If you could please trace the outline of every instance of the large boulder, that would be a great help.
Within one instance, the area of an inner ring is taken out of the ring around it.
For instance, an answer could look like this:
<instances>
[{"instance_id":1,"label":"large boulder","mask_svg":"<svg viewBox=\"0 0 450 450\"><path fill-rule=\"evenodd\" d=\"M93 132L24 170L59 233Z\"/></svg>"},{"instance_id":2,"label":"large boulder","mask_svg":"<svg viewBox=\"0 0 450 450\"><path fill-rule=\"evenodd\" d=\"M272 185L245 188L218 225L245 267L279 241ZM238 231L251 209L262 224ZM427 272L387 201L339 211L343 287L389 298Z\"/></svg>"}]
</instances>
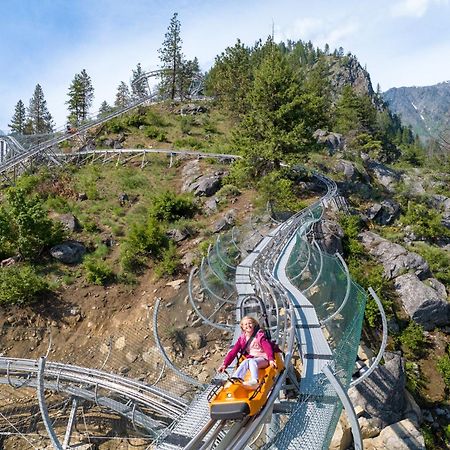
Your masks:
<instances>
[{"instance_id":1,"label":"large boulder","mask_svg":"<svg viewBox=\"0 0 450 450\"><path fill-rule=\"evenodd\" d=\"M329 132L325 130L318 129L313 133L313 137L317 140L317 142L321 144L325 144L328 149L329 155L331 156L344 147L344 141L342 135L338 133L334 132Z\"/></svg>"},{"instance_id":2,"label":"large boulder","mask_svg":"<svg viewBox=\"0 0 450 450\"><path fill-rule=\"evenodd\" d=\"M363 441L364 449L369 450L426 450L424 438L419 429L415 426L413 422L408 419L404 419L385 428L381 432L378 436L372 439L366 439Z\"/></svg>"},{"instance_id":3,"label":"large boulder","mask_svg":"<svg viewBox=\"0 0 450 450\"><path fill-rule=\"evenodd\" d=\"M391 192L395 192L396 186L401 179L400 173L390 168L379 162L373 160L369 158L364 158L366 159L365 164L367 170L378 183Z\"/></svg>"},{"instance_id":4,"label":"large boulder","mask_svg":"<svg viewBox=\"0 0 450 450\"><path fill-rule=\"evenodd\" d=\"M370 219L381 225L388 225L394 221L398 216L400 212L400 205L392 200L387 199L373 205L366 211L366 216Z\"/></svg>"},{"instance_id":5,"label":"large boulder","mask_svg":"<svg viewBox=\"0 0 450 450\"><path fill-rule=\"evenodd\" d=\"M386 426L396 422L402 419L404 410L406 405L406 401L404 393L406 380L402 357L399 354L386 352L385 357L386 365L378 366L371 375L371 376L353 388L349 389L348 393L354 406L361 406L364 411L372 418L379 418L382 426Z\"/></svg>"},{"instance_id":6,"label":"large boulder","mask_svg":"<svg viewBox=\"0 0 450 450\"><path fill-rule=\"evenodd\" d=\"M326 220L320 222L320 228L316 234L315 232L316 239L322 250L329 254L333 254L338 253L343 254L343 249L342 240L344 236L344 233L339 223L333 220Z\"/></svg>"},{"instance_id":7,"label":"large boulder","mask_svg":"<svg viewBox=\"0 0 450 450\"><path fill-rule=\"evenodd\" d=\"M416 253L407 251L405 248L398 244L393 243L372 232L367 231L358 234L365 249L383 265L385 275L388 279L392 279L407 272L411 272L418 276L421 280L430 276L430 271L429 266L425 259Z\"/></svg>"},{"instance_id":8,"label":"large boulder","mask_svg":"<svg viewBox=\"0 0 450 450\"><path fill-rule=\"evenodd\" d=\"M86 251L84 245L77 241L70 240L62 243L51 248L50 251L51 256L60 261L66 264L76 264L81 262L82 258Z\"/></svg>"},{"instance_id":9,"label":"large boulder","mask_svg":"<svg viewBox=\"0 0 450 450\"><path fill-rule=\"evenodd\" d=\"M394 284L403 306L405 310L412 319L426 330L431 330L438 326L444 326L450 324L450 303L447 302L445 288L443 289L443 285L435 280L431 283L427 284L423 283L415 274L406 274L400 276L395 279Z\"/></svg>"},{"instance_id":10,"label":"large boulder","mask_svg":"<svg viewBox=\"0 0 450 450\"><path fill-rule=\"evenodd\" d=\"M80 226L78 219L72 214L68 213L66 214L62 214L57 217L58 219L62 224L65 229L71 232L73 232L79 230Z\"/></svg>"}]
</instances>

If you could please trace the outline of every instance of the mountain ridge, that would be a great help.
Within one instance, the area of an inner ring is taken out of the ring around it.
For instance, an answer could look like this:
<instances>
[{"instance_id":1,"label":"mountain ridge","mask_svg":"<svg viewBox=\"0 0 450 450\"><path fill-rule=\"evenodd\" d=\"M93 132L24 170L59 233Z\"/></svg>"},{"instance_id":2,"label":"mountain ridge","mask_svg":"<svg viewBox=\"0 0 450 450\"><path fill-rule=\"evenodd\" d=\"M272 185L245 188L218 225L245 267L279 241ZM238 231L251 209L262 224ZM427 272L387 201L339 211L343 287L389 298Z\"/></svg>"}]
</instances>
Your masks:
<instances>
[{"instance_id":1,"label":"mountain ridge","mask_svg":"<svg viewBox=\"0 0 450 450\"><path fill-rule=\"evenodd\" d=\"M417 134L422 141L427 142L431 140L438 140L443 133L450 129L450 79L430 86L417 86L392 88L381 94L385 102L387 102L391 111L400 116L403 124L411 127L413 131Z\"/></svg>"}]
</instances>

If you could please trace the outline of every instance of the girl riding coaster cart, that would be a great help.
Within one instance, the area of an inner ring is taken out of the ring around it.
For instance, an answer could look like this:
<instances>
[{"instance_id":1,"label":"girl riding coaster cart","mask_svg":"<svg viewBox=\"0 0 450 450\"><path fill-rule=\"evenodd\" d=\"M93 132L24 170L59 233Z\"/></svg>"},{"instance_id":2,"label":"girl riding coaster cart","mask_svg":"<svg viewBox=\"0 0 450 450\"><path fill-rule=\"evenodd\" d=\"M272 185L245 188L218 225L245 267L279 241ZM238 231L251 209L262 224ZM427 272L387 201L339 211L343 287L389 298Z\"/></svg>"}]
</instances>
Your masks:
<instances>
[{"instance_id":1,"label":"girl riding coaster cart","mask_svg":"<svg viewBox=\"0 0 450 450\"><path fill-rule=\"evenodd\" d=\"M239 354L245 358L239 365L233 374L231 378L241 380L243 385L249 388L256 388L258 385L258 375L259 369L263 369L270 366L276 369L277 367L272 346L264 331L261 330L258 321L254 318L250 316L244 316L240 322L242 333L232 348L226 356L223 363L217 371L224 372L226 369ZM250 380L243 381L248 370L251 375Z\"/></svg>"},{"instance_id":2,"label":"girl riding coaster cart","mask_svg":"<svg viewBox=\"0 0 450 450\"><path fill-rule=\"evenodd\" d=\"M217 371L224 372L228 366L236 358L241 362L230 378L223 383L219 383L210 393L208 397L211 418L215 420L234 420L256 415L264 406L278 378L284 369L284 364L281 351L278 346L267 337L265 332L259 328L258 322L253 317L245 316L240 322L242 333L236 343L226 356L224 362Z\"/></svg>"}]
</instances>

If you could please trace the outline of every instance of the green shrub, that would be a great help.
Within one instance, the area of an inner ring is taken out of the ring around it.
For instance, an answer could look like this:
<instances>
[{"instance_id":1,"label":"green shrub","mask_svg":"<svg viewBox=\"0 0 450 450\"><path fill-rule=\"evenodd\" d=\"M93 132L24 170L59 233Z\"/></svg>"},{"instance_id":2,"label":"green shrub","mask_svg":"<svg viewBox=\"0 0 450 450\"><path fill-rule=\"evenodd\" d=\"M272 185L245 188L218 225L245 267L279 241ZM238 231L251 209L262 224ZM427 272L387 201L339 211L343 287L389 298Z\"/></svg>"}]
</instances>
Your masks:
<instances>
[{"instance_id":1,"label":"green shrub","mask_svg":"<svg viewBox=\"0 0 450 450\"><path fill-rule=\"evenodd\" d=\"M439 359L437 363L437 368L438 370L441 374L447 390L450 390L450 356L447 354L440 358Z\"/></svg>"},{"instance_id":2,"label":"green shrub","mask_svg":"<svg viewBox=\"0 0 450 450\"><path fill-rule=\"evenodd\" d=\"M160 133L157 127L150 125L151 126L146 126L143 131L145 136L151 139L156 139L159 134Z\"/></svg>"},{"instance_id":3,"label":"green shrub","mask_svg":"<svg viewBox=\"0 0 450 450\"><path fill-rule=\"evenodd\" d=\"M6 202L0 206L0 250L5 251L5 249L18 253L25 259L31 260L37 258L45 248L52 246L62 241L65 234L61 223L52 221L47 215L42 202L37 196L28 197L22 189L10 188L6 194Z\"/></svg>"},{"instance_id":4,"label":"green shrub","mask_svg":"<svg viewBox=\"0 0 450 450\"><path fill-rule=\"evenodd\" d=\"M168 126L168 124L164 118L159 114L156 111L149 109L146 113L145 117L148 124L157 127L164 127Z\"/></svg>"},{"instance_id":5,"label":"green shrub","mask_svg":"<svg viewBox=\"0 0 450 450\"><path fill-rule=\"evenodd\" d=\"M5 267L0 269L0 304L19 304L21 305L31 303L48 290L48 284L42 277L38 275L32 267L27 265L21 266L15 266Z\"/></svg>"},{"instance_id":6,"label":"green shrub","mask_svg":"<svg viewBox=\"0 0 450 450\"><path fill-rule=\"evenodd\" d=\"M193 137L188 137L184 138L175 140L174 145L175 148L188 148L196 150L201 150L204 146L204 144L199 140Z\"/></svg>"},{"instance_id":7,"label":"green shrub","mask_svg":"<svg viewBox=\"0 0 450 450\"><path fill-rule=\"evenodd\" d=\"M442 217L440 213L433 209L423 204L410 201L408 204L405 214L400 217L401 224L410 225L413 231L418 237L433 241L446 237L450 237L450 231L441 224Z\"/></svg>"},{"instance_id":8,"label":"green shrub","mask_svg":"<svg viewBox=\"0 0 450 450\"><path fill-rule=\"evenodd\" d=\"M161 131L157 134L156 139L159 142L167 142L167 133L163 131Z\"/></svg>"},{"instance_id":9,"label":"green shrub","mask_svg":"<svg viewBox=\"0 0 450 450\"><path fill-rule=\"evenodd\" d=\"M428 263L432 272L434 277L440 281L445 285L450 285L450 256L447 250L422 243L415 243L413 250L422 256Z\"/></svg>"},{"instance_id":10,"label":"green shrub","mask_svg":"<svg viewBox=\"0 0 450 450\"><path fill-rule=\"evenodd\" d=\"M145 263L148 257L151 256L155 258L159 257L168 245L169 241L162 226L158 223L157 219L150 217L146 223L142 224L133 224L121 247L121 265L124 271L129 272L133 272L139 270Z\"/></svg>"},{"instance_id":11,"label":"green shrub","mask_svg":"<svg viewBox=\"0 0 450 450\"><path fill-rule=\"evenodd\" d=\"M298 211L303 209L304 205L295 195L293 191L293 181L283 177L282 172L274 171L262 177L258 184L258 189L264 203L271 202L273 206L276 210L287 211Z\"/></svg>"},{"instance_id":12,"label":"green shrub","mask_svg":"<svg viewBox=\"0 0 450 450\"><path fill-rule=\"evenodd\" d=\"M406 386L409 392L413 394L415 397L420 396L421 393L426 386L426 381L423 376L417 363L409 361L405 361Z\"/></svg>"},{"instance_id":13,"label":"green shrub","mask_svg":"<svg viewBox=\"0 0 450 450\"><path fill-rule=\"evenodd\" d=\"M402 332L399 338L404 350L405 354L407 358L411 358L418 359L424 355L427 343L426 337L424 335L422 326L419 325L412 321L408 325Z\"/></svg>"},{"instance_id":14,"label":"green shrub","mask_svg":"<svg viewBox=\"0 0 450 450\"><path fill-rule=\"evenodd\" d=\"M71 208L68 202L64 197L58 196L51 196L49 197L48 197L45 203L46 207L48 210L52 210L59 213L67 213L71 212Z\"/></svg>"},{"instance_id":15,"label":"green shrub","mask_svg":"<svg viewBox=\"0 0 450 450\"><path fill-rule=\"evenodd\" d=\"M193 217L197 209L192 196L186 194L178 195L169 191L165 191L154 198L149 212L149 216L161 221L173 222L185 218L189 218Z\"/></svg>"},{"instance_id":16,"label":"green shrub","mask_svg":"<svg viewBox=\"0 0 450 450\"><path fill-rule=\"evenodd\" d=\"M115 277L113 270L104 262L94 257L87 257L83 263L83 267L86 272L86 278L88 282L98 285L105 285L108 283L113 281Z\"/></svg>"},{"instance_id":17,"label":"green shrub","mask_svg":"<svg viewBox=\"0 0 450 450\"><path fill-rule=\"evenodd\" d=\"M189 134L192 129L193 125L193 121L194 123L192 116L181 116L180 121L180 128L182 133L185 134Z\"/></svg>"},{"instance_id":18,"label":"green shrub","mask_svg":"<svg viewBox=\"0 0 450 450\"><path fill-rule=\"evenodd\" d=\"M237 187L231 184L226 184L217 192L216 196L219 198L227 198L239 196L241 192Z\"/></svg>"},{"instance_id":19,"label":"green shrub","mask_svg":"<svg viewBox=\"0 0 450 450\"><path fill-rule=\"evenodd\" d=\"M158 278L165 276L171 276L175 274L178 270L180 265L180 259L177 253L176 245L171 240L168 246L163 252L162 257L160 261L155 268L155 273Z\"/></svg>"},{"instance_id":20,"label":"green shrub","mask_svg":"<svg viewBox=\"0 0 450 450\"><path fill-rule=\"evenodd\" d=\"M126 130L126 125L123 120L122 118L114 118L110 120L105 124L105 131L108 132L115 133L119 133Z\"/></svg>"},{"instance_id":21,"label":"green shrub","mask_svg":"<svg viewBox=\"0 0 450 450\"><path fill-rule=\"evenodd\" d=\"M138 128L142 125L146 125L147 121L145 116L137 113L133 113L123 118L123 122L128 126L131 127Z\"/></svg>"}]
</instances>

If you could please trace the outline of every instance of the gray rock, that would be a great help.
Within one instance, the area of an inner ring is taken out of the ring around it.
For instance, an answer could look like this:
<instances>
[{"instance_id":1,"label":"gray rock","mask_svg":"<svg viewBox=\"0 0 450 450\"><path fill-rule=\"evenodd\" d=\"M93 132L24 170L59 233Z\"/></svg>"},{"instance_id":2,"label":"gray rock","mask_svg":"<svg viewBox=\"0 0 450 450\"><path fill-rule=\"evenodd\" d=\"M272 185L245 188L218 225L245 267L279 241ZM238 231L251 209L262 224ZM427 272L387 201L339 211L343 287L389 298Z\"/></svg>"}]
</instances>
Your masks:
<instances>
[{"instance_id":1,"label":"gray rock","mask_svg":"<svg viewBox=\"0 0 450 450\"><path fill-rule=\"evenodd\" d=\"M415 274L406 274L396 278L394 282L395 289L399 295L402 304L405 310L412 320L421 325L426 330L431 330L439 326L444 326L450 324L450 304L442 294L441 288L437 290L430 286L426 285Z\"/></svg>"},{"instance_id":2,"label":"gray rock","mask_svg":"<svg viewBox=\"0 0 450 450\"><path fill-rule=\"evenodd\" d=\"M350 389L348 393L354 406L359 405L373 418L379 418L384 426L400 421L406 404L404 393L406 379L402 360L401 356L395 353L386 353L385 361L385 365L377 367L371 376L358 385Z\"/></svg>"},{"instance_id":3,"label":"gray rock","mask_svg":"<svg viewBox=\"0 0 450 450\"><path fill-rule=\"evenodd\" d=\"M210 213L213 212L217 211L217 202L218 204L216 197L212 197L205 201L204 206L205 210Z\"/></svg>"},{"instance_id":4,"label":"gray rock","mask_svg":"<svg viewBox=\"0 0 450 450\"><path fill-rule=\"evenodd\" d=\"M343 249L342 240L344 236L344 232L338 222L331 220L326 220L321 223L321 231L317 234L316 239L322 250L329 254L334 254L337 252L343 255Z\"/></svg>"},{"instance_id":5,"label":"gray rock","mask_svg":"<svg viewBox=\"0 0 450 450\"><path fill-rule=\"evenodd\" d=\"M404 419L385 428L381 431L380 435L373 439L372 442L373 447L366 446L364 447L369 449L374 448L378 449L401 450L426 450L424 438L419 429L415 426L413 422L408 419Z\"/></svg>"},{"instance_id":6,"label":"gray rock","mask_svg":"<svg viewBox=\"0 0 450 450\"><path fill-rule=\"evenodd\" d=\"M325 130L318 129L313 133L313 137L317 140L318 143L325 144L328 150L330 156L334 155L337 151L343 148L344 144L343 138L341 134L334 132L329 132Z\"/></svg>"},{"instance_id":7,"label":"gray rock","mask_svg":"<svg viewBox=\"0 0 450 450\"><path fill-rule=\"evenodd\" d=\"M175 242L180 242L187 238L190 234L189 230L185 228L181 228L183 229L172 229L167 231L167 235Z\"/></svg>"},{"instance_id":8,"label":"gray rock","mask_svg":"<svg viewBox=\"0 0 450 450\"><path fill-rule=\"evenodd\" d=\"M387 225L393 222L398 216L400 212L400 205L392 200L388 199L380 203L375 204L366 211L366 215L369 219L374 221L382 225Z\"/></svg>"},{"instance_id":9,"label":"gray rock","mask_svg":"<svg viewBox=\"0 0 450 450\"><path fill-rule=\"evenodd\" d=\"M50 251L51 256L66 264L76 264L81 262L82 258L86 251L84 245L77 241L66 241L51 248Z\"/></svg>"},{"instance_id":10,"label":"gray rock","mask_svg":"<svg viewBox=\"0 0 450 450\"><path fill-rule=\"evenodd\" d=\"M368 171L377 181L380 184L384 187L389 191L393 192L395 191L395 187L401 179L400 173L374 160L368 159L366 162L366 168Z\"/></svg>"},{"instance_id":11,"label":"gray rock","mask_svg":"<svg viewBox=\"0 0 450 450\"><path fill-rule=\"evenodd\" d=\"M223 176L221 175L211 175L209 176L205 176L201 177L192 185L193 189L192 190L196 196L204 196L209 197L213 195L220 189L221 185L221 180Z\"/></svg>"},{"instance_id":12,"label":"gray rock","mask_svg":"<svg viewBox=\"0 0 450 450\"><path fill-rule=\"evenodd\" d=\"M427 278L430 274L429 266L425 259L416 253L407 251L406 249L398 244L393 243L372 232L367 231L358 234L365 249L383 265L385 275L387 279L392 279L407 272L412 272L422 279Z\"/></svg>"},{"instance_id":13,"label":"gray rock","mask_svg":"<svg viewBox=\"0 0 450 450\"><path fill-rule=\"evenodd\" d=\"M73 232L79 230L80 226L77 218L72 214L68 213L69 214L63 214L58 217L58 220L63 224L64 228L71 232Z\"/></svg>"}]
</instances>

